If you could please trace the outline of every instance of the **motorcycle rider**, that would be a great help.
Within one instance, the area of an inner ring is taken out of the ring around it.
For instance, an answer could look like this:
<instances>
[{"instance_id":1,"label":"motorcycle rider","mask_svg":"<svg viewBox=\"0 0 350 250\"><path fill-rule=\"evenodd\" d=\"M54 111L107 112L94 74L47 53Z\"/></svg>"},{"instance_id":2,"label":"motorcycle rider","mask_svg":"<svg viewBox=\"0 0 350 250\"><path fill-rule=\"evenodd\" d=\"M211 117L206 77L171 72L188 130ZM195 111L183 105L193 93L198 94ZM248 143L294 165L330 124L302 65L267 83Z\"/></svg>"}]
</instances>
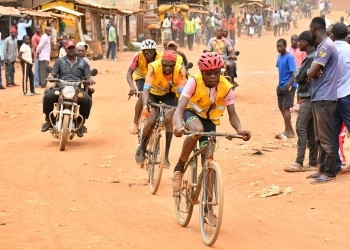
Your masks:
<instances>
[{"instance_id":1,"label":"motorcycle rider","mask_svg":"<svg viewBox=\"0 0 350 250\"><path fill-rule=\"evenodd\" d=\"M150 112L146 109L148 108L147 104L148 100L157 103L161 102L171 106L177 106L177 94L182 92L182 90L186 82L186 71L184 66L176 63L176 52L171 50L166 50L163 54L161 59L155 61L149 64L145 82L143 89L142 100L143 106L142 115L148 118L142 133L141 142L137 149L135 156L135 162L138 164L142 164L145 158L144 157L148 140L149 137L156 122L157 116L157 112L155 108L151 108ZM171 112L167 112L165 124L166 130L166 141L165 164L166 168L170 166L168 158L173 132L173 125L172 123L173 111Z\"/></svg>"},{"instance_id":2,"label":"motorcycle rider","mask_svg":"<svg viewBox=\"0 0 350 250\"><path fill-rule=\"evenodd\" d=\"M161 52L156 51L157 45L155 41L150 39L145 39L141 44L141 51L134 54L134 56L127 72L127 81L130 87L129 95L133 95L137 93L137 90L142 91L145 83L145 79L148 69L148 64L153 62L156 60L161 58ZM134 121L129 130L130 134L138 134L138 123L142 110L142 94L139 94L135 107ZM136 89L134 85L134 80L136 83L137 89Z\"/></svg>"},{"instance_id":3,"label":"motorcycle rider","mask_svg":"<svg viewBox=\"0 0 350 250\"><path fill-rule=\"evenodd\" d=\"M176 52L177 54L177 63L182 64L186 67L188 62L188 61L185 54L182 52L177 50L178 44L174 41L167 41L167 42L164 47L164 44L163 46L165 50L172 50Z\"/></svg>"},{"instance_id":4,"label":"motorcycle rider","mask_svg":"<svg viewBox=\"0 0 350 250\"><path fill-rule=\"evenodd\" d=\"M90 67L81 57L77 56L76 49L76 42L71 39L67 39L64 45L67 55L57 59L54 65L51 73L49 74L48 79L52 79L57 78L63 80L67 80L80 81L84 79L91 85L95 84L90 74ZM41 131L45 132L51 128L52 128L49 118L49 114L53 109L54 103L57 103L59 96L55 94L54 85L46 92L43 98L43 112L45 115L45 123L41 127ZM88 94L86 94L84 90L80 90L81 95L77 95L78 99L78 103L80 106L79 113L84 119L83 123L89 116L92 104L91 99ZM77 134L77 135L82 138L84 131L86 134L87 130L85 126L81 126Z\"/></svg>"},{"instance_id":5,"label":"motorcycle rider","mask_svg":"<svg viewBox=\"0 0 350 250\"><path fill-rule=\"evenodd\" d=\"M220 56L224 61L227 69L227 75L231 77L232 81L233 84L234 82L234 78L237 77L236 68L236 63L234 60L238 60L234 53L235 52L233 47L232 46L230 41L224 37L223 36L223 27L217 27L216 30L216 36L210 39L207 45L207 50L205 51L214 52ZM229 60L229 58L233 59L233 60Z\"/></svg>"}]
</instances>

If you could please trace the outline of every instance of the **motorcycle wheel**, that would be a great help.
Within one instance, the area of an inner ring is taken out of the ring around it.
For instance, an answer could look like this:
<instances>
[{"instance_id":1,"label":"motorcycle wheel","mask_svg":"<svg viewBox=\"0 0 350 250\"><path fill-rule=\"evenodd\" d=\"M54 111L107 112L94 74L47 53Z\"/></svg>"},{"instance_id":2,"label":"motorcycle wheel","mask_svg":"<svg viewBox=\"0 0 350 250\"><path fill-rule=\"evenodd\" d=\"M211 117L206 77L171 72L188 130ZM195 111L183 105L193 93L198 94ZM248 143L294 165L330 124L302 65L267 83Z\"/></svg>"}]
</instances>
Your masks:
<instances>
[{"instance_id":1,"label":"motorcycle wheel","mask_svg":"<svg viewBox=\"0 0 350 250\"><path fill-rule=\"evenodd\" d=\"M64 151L67 141L68 128L69 120L69 115L67 114L65 114L62 119L61 135L60 142L60 151Z\"/></svg>"}]
</instances>

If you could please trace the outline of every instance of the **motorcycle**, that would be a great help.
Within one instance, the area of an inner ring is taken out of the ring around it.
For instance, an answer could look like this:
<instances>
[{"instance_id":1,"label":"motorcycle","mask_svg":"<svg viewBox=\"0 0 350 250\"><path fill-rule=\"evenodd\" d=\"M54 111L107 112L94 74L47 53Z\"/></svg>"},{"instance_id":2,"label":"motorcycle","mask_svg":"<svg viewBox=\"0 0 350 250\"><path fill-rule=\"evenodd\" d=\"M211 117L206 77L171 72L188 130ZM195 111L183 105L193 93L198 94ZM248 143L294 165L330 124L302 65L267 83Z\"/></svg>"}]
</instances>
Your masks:
<instances>
[{"instance_id":1,"label":"motorcycle","mask_svg":"<svg viewBox=\"0 0 350 250\"><path fill-rule=\"evenodd\" d=\"M54 138L60 139L60 151L64 151L68 139L72 140L77 133L79 129L83 126L84 119L79 113L79 109L78 98L88 93L88 82L85 80L79 81L67 80L53 79L47 80L56 83L54 89L54 93L59 96L58 101L54 106L53 111L49 114L49 119L52 126L50 132ZM91 76L96 76L98 72L97 69L93 69L89 72ZM52 66L46 66L44 70L48 73L52 72ZM85 91L79 91L83 86Z\"/></svg>"},{"instance_id":2,"label":"motorcycle","mask_svg":"<svg viewBox=\"0 0 350 250\"><path fill-rule=\"evenodd\" d=\"M235 88L239 86L234 80L235 79L233 79L228 75L227 70L227 66L225 63L222 69L221 67L221 75L222 75L233 85L232 89L235 90ZM231 60L235 61L238 59L232 59L232 58L228 56L223 58L225 60ZM239 51L235 51L234 55L237 56L239 56L240 52Z\"/></svg>"},{"instance_id":3,"label":"motorcycle","mask_svg":"<svg viewBox=\"0 0 350 250\"><path fill-rule=\"evenodd\" d=\"M193 63L192 62L188 62L188 63L185 68L186 68L186 79L190 78L192 76L190 75L188 70L192 68L193 68Z\"/></svg>"}]
</instances>

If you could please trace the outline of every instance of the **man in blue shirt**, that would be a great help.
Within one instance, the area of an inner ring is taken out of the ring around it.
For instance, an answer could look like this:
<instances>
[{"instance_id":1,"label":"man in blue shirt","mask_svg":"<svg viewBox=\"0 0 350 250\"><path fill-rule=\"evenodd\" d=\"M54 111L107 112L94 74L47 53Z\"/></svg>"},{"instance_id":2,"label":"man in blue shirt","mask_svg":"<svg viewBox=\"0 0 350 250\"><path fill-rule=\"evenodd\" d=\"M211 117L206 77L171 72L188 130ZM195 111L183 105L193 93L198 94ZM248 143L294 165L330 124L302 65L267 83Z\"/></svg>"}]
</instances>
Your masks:
<instances>
[{"instance_id":1,"label":"man in blue shirt","mask_svg":"<svg viewBox=\"0 0 350 250\"><path fill-rule=\"evenodd\" d=\"M333 40L338 53L338 72L337 95L336 109L334 115L334 127L335 137L337 138L340 133L343 122L344 122L349 132L350 130L350 70L350 45L345 40L348 32L347 27L344 23L338 22L333 26L332 31L331 39ZM342 163L339 154L337 154L336 168L336 172L343 171L341 172L346 172L347 168L341 169ZM336 144L336 148L339 148L339 140L336 139Z\"/></svg>"},{"instance_id":2,"label":"man in blue shirt","mask_svg":"<svg viewBox=\"0 0 350 250\"><path fill-rule=\"evenodd\" d=\"M259 39L261 37L261 33L263 24L263 19L262 14L260 11L257 17L257 31Z\"/></svg>"},{"instance_id":3,"label":"man in blue shirt","mask_svg":"<svg viewBox=\"0 0 350 250\"><path fill-rule=\"evenodd\" d=\"M307 77L312 79L311 84L312 93L311 94L311 100L315 130L315 135L316 141L319 146L319 171L308 176L309 178L313 178L316 180L312 184L325 183L335 180L336 172L336 159L338 154L337 139L334 127L334 120L333 116L335 112L336 108L338 78L338 53L336 47L331 39L327 36L326 29L326 23L324 19L320 17L316 17L311 21L310 28L311 37L319 44L316 51L316 55L310 68L307 72Z\"/></svg>"},{"instance_id":4,"label":"man in blue shirt","mask_svg":"<svg viewBox=\"0 0 350 250\"><path fill-rule=\"evenodd\" d=\"M285 131L275 136L276 139L290 138L295 136L295 133L292 127L291 120L291 116L290 109L293 105L295 92L297 85L294 79L293 71L296 71L296 65L293 56L286 51L287 43L285 39L279 39L277 42L277 49L279 53L277 60L276 67L278 68L279 76L279 82L276 91L277 91L278 105L283 117L285 125Z\"/></svg>"}]
</instances>

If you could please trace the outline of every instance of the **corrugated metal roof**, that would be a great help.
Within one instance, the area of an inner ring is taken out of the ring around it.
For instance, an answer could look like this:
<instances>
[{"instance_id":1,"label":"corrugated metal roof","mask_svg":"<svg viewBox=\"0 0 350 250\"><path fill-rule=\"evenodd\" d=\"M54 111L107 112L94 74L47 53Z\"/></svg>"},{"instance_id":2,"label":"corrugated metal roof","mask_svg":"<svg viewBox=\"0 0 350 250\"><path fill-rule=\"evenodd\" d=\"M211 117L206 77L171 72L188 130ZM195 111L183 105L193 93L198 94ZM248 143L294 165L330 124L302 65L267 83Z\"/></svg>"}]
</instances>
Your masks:
<instances>
[{"instance_id":1,"label":"corrugated metal roof","mask_svg":"<svg viewBox=\"0 0 350 250\"><path fill-rule=\"evenodd\" d=\"M49 18L53 18L53 17L50 12L42 12L34 10L22 8L18 8L18 10L21 14L25 14L36 17Z\"/></svg>"},{"instance_id":2,"label":"corrugated metal roof","mask_svg":"<svg viewBox=\"0 0 350 250\"><path fill-rule=\"evenodd\" d=\"M21 16L20 12L16 9L12 7L8 7L0 6L0 15L7 16Z\"/></svg>"},{"instance_id":3,"label":"corrugated metal roof","mask_svg":"<svg viewBox=\"0 0 350 250\"><path fill-rule=\"evenodd\" d=\"M55 9L56 10L70 14L76 16L83 16L84 14L77 11L72 10L68 8L61 6L54 6L52 7L40 10L40 12L45 12L49 10Z\"/></svg>"}]
</instances>

